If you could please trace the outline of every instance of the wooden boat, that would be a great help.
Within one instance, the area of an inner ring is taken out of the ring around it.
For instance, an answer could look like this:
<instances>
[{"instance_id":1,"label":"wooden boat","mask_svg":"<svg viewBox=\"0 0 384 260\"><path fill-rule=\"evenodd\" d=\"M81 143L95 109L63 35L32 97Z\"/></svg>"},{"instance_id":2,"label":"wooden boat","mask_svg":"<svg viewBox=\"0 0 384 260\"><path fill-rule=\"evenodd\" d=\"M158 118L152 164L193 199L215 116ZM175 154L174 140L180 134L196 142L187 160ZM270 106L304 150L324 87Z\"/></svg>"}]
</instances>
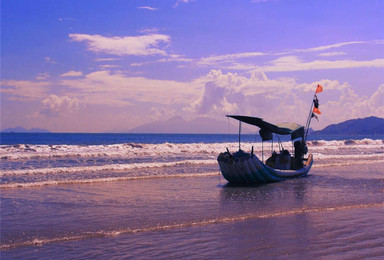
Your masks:
<instances>
[{"instance_id":1,"label":"wooden boat","mask_svg":"<svg viewBox=\"0 0 384 260\"><path fill-rule=\"evenodd\" d=\"M307 175L313 163L313 157L311 153L304 162L302 167L298 169L279 169L271 167L261 161L256 155L243 152L241 149L236 153L232 154L228 151L219 155L218 161L222 175L228 182L238 184L254 184L275 182L291 178L303 177ZM291 157L292 161L294 161L295 157Z\"/></svg>"},{"instance_id":2,"label":"wooden boat","mask_svg":"<svg viewBox=\"0 0 384 260\"><path fill-rule=\"evenodd\" d=\"M244 184L251 184L275 182L290 178L302 177L307 175L313 163L313 157L311 153L306 159L304 156L308 150L304 138L305 134L304 127L294 123L279 125L274 125L265 121L260 118L244 116L227 115L230 117L239 120L239 148L240 146L240 141L241 121L261 128L259 133L263 141L273 140L273 134L284 135L291 135L292 140L299 138L302 140L295 141L295 152L294 157L290 155L289 151L284 149L279 139L279 148L281 147L279 153L273 152L271 156L263 163L253 152L253 146L251 153L246 153L240 149L235 153L230 153L228 149L223 153L218 156L218 161L222 175L229 183Z\"/></svg>"},{"instance_id":3,"label":"wooden boat","mask_svg":"<svg viewBox=\"0 0 384 260\"><path fill-rule=\"evenodd\" d=\"M226 115L239 121L239 150L235 153L229 153L228 147L226 152L220 154L217 159L219 164L220 170L224 178L230 183L243 184L251 184L275 182L287 179L306 176L309 172L313 163L313 155L311 154L305 157L308 151L306 144L306 140L312 117L318 118L315 114L321 114L319 107L319 101L316 94L323 91L323 86L317 85L305 127L294 123L288 123L277 125L269 123L260 118L247 116L233 115ZM262 142L272 140L272 148L273 146L273 135L290 135L293 143L294 140L294 157L288 151L284 149L279 137L279 153L273 152L271 156L263 163L263 154L261 161L253 152L253 146L251 153L246 153L240 149L241 123L243 122L260 128L259 132Z\"/></svg>"}]
</instances>

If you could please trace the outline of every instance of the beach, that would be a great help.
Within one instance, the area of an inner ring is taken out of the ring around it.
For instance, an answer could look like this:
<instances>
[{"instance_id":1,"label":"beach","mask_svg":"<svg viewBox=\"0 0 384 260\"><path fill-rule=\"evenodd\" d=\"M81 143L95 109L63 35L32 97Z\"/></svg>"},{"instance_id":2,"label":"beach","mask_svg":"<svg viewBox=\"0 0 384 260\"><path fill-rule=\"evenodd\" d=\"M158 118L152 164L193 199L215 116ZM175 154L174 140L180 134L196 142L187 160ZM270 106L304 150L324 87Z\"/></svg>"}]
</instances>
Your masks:
<instances>
[{"instance_id":1,"label":"beach","mask_svg":"<svg viewBox=\"0 0 384 260\"><path fill-rule=\"evenodd\" d=\"M383 143L381 139L365 139L355 140L313 140L308 143L310 152L314 154L314 165L307 177L260 185L246 186L232 186L221 175L216 160L218 153L226 148L235 149L237 143L219 142L130 143L89 145L63 144L53 146L44 144L24 145L1 145L2 168L1 179L1 259L27 258L34 259L88 259L122 258L129 259L167 259L171 258L204 259L275 258L281 259L306 258L378 259L384 256L384 182ZM260 144L253 144L259 157L261 149ZM251 143L244 143L243 148L250 147Z\"/></svg>"}]
</instances>

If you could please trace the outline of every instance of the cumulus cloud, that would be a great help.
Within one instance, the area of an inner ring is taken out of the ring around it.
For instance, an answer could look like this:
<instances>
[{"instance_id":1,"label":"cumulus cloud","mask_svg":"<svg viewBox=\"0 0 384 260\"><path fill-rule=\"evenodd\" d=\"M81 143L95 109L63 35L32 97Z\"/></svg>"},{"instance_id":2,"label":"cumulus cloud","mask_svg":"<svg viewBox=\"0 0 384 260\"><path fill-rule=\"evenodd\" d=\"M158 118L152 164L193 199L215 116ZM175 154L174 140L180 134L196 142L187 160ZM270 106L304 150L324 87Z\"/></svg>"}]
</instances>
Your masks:
<instances>
[{"instance_id":1,"label":"cumulus cloud","mask_svg":"<svg viewBox=\"0 0 384 260\"><path fill-rule=\"evenodd\" d=\"M158 46L161 44L166 44L171 41L169 35L159 34L152 34L139 36L111 37L107 37L99 35L79 34L68 34L72 41L83 42L87 43L88 50L95 52L102 53L110 54L119 56L128 55L140 56L151 55L168 55L165 51Z\"/></svg>"},{"instance_id":2,"label":"cumulus cloud","mask_svg":"<svg viewBox=\"0 0 384 260\"><path fill-rule=\"evenodd\" d=\"M63 77L78 77L83 75L84 74L80 71L75 71L71 70L73 71L69 71L60 75Z\"/></svg>"},{"instance_id":3,"label":"cumulus cloud","mask_svg":"<svg viewBox=\"0 0 384 260\"><path fill-rule=\"evenodd\" d=\"M374 115L383 117L384 111L384 84L380 86L376 92L370 97L363 97L359 96L353 91L348 83L341 83L336 80L329 80L325 79L318 81L298 84L294 79L290 78L269 79L263 72L258 71L253 73L250 77L246 77L233 73L229 73L225 74L218 70L212 70L204 79L204 91L198 100L191 105L187 110L195 113L218 117L228 114L237 114L258 116L276 123L281 122L293 121L304 125L306 118L313 95L318 83L324 87L324 92L318 95L320 100L320 109L323 113L320 117L320 122L314 127L318 129L331 123L336 123L345 120L358 117L365 117Z\"/></svg>"},{"instance_id":4,"label":"cumulus cloud","mask_svg":"<svg viewBox=\"0 0 384 260\"><path fill-rule=\"evenodd\" d=\"M67 96L61 96L53 95L53 94L48 97L43 100L42 100L40 109L39 114L48 117L56 117L62 114L72 113L78 110L79 106L79 102L77 98L76 97L72 98Z\"/></svg>"},{"instance_id":5,"label":"cumulus cloud","mask_svg":"<svg viewBox=\"0 0 384 260\"><path fill-rule=\"evenodd\" d=\"M264 72L257 71L253 73L250 78L233 73L224 74L219 70L212 70L205 79L204 93L190 108L201 114L215 114L220 115L228 113L237 113L259 115L271 114L269 113L282 102L281 97L285 96L297 87L294 80L290 79L278 80L274 80L268 79ZM300 86L305 92L307 86ZM290 102L295 102L296 97L291 97L294 99Z\"/></svg>"},{"instance_id":6,"label":"cumulus cloud","mask_svg":"<svg viewBox=\"0 0 384 260\"><path fill-rule=\"evenodd\" d=\"M352 89L348 88L343 89L340 94L338 100L328 102L324 104L321 108L322 113L322 117L329 123L335 123L350 119L367 117L368 116L374 116L383 117L384 111L384 83L378 87L376 92L370 97L357 95Z\"/></svg>"}]
</instances>

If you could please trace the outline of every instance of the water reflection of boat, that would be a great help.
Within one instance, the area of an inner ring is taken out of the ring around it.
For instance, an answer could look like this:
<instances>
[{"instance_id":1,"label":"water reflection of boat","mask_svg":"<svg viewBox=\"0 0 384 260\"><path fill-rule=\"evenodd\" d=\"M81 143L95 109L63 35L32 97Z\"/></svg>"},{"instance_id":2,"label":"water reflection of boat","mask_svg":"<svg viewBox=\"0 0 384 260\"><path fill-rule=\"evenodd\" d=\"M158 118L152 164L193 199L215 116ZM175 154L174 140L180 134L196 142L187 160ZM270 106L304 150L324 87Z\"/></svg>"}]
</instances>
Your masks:
<instances>
[{"instance_id":1,"label":"water reflection of boat","mask_svg":"<svg viewBox=\"0 0 384 260\"><path fill-rule=\"evenodd\" d=\"M288 123L277 125L272 124L265 121L260 118L254 117L234 115L227 115L227 117L233 118L239 121L239 150L234 153L230 153L228 149L223 153L218 156L218 161L222 175L229 183L244 184L251 184L275 182L290 178L301 177L306 176L311 168L313 161L312 153L305 157L308 151L306 144L306 139L312 116L318 118L314 113L320 114L318 107L319 105L316 93L322 92L322 88L319 84L314 95L313 101L307 121L306 127L293 123ZM241 123L243 122L260 128L259 132L262 142L272 140L273 147L273 134L277 135L279 142L279 153L273 151L272 155L264 162L263 160L264 156L262 150L262 161L253 153L253 147L249 154L240 149L240 145ZM292 142L294 142L294 155L291 155L283 146L278 135L290 135Z\"/></svg>"}]
</instances>

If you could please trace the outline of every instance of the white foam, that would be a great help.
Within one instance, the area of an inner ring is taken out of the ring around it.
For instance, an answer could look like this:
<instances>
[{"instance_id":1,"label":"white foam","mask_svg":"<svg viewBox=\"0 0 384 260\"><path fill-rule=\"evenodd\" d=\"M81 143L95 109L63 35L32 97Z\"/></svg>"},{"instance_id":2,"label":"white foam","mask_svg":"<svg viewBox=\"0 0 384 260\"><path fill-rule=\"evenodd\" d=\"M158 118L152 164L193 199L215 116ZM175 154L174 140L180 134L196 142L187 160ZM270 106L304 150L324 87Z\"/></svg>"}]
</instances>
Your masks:
<instances>
[{"instance_id":1,"label":"white foam","mask_svg":"<svg viewBox=\"0 0 384 260\"><path fill-rule=\"evenodd\" d=\"M96 166L67 167L42 168L30 169L22 169L1 171L0 176L17 175L49 174L66 173L88 172L109 171L122 171L127 170L148 168L165 167L169 167L181 165L193 165L216 164L218 161L210 159L212 160L184 160L172 162L166 162L144 163L120 164L115 164Z\"/></svg>"},{"instance_id":2,"label":"white foam","mask_svg":"<svg viewBox=\"0 0 384 260\"><path fill-rule=\"evenodd\" d=\"M26 188L46 186L53 185L76 184L89 184L93 183L112 182L120 181L137 180L145 179L160 178L178 178L197 177L214 176L220 174L217 170L216 172L193 173L181 174L174 174L170 175L166 174L151 175L143 176L131 176L117 177L97 178L69 180L44 181L40 181L24 183L14 183L0 184L0 188Z\"/></svg>"},{"instance_id":3,"label":"white foam","mask_svg":"<svg viewBox=\"0 0 384 260\"><path fill-rule=\"evenodd\" d=\"M3 160L25 160L45 158L88 157L115 157L122 158L151 157L168 156L173 155L177 156L200 155L206 156L209 155L215 156L229 148L231 152L238 150L238 143L232 142L230 143L202 143L180 144L169 143L155 144L144 144L134 143L103 145L0 145L0 158ZM383 140L379 139L375 140L369 139L353 140L329 141L321 140L308 142L309 150L318 152L347 150L360 150L370 152L384 152L384 145ZM246 151L250 151L253 145L255 153L262 153L262 143L242 143L241 147ZM283 142L283 146L289 150L293 150L292 142ZM264 143L264 151L271 152L271 143ZM277 142L275 142L274 147L277 151Z\"/></svg>"}]
</instances>

